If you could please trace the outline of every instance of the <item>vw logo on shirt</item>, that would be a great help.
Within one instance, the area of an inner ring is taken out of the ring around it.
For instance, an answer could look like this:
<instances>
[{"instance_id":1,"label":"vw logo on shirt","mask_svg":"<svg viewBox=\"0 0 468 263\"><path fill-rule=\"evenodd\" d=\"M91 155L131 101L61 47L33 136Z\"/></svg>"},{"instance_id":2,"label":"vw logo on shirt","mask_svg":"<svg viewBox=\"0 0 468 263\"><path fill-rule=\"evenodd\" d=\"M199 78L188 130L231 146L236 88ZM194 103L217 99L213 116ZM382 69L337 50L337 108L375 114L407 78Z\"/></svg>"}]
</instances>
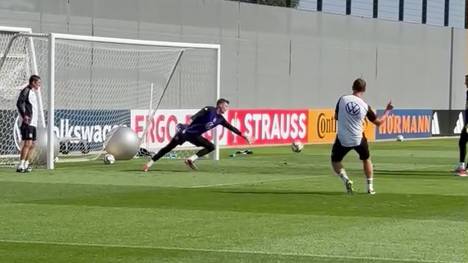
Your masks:
<instances>
[{"instance_id":1,"label":"vw logo on shirt","mask_svg":"<svg viewBox=\"0 0 468 263\"><path fill-rule=\"evenodd\" d=\"M345 109L346 107L346 111L350 114L354 116L360 114L360 106L356 103L351 101L347 103Z\"/></svg>"}]
</instances>

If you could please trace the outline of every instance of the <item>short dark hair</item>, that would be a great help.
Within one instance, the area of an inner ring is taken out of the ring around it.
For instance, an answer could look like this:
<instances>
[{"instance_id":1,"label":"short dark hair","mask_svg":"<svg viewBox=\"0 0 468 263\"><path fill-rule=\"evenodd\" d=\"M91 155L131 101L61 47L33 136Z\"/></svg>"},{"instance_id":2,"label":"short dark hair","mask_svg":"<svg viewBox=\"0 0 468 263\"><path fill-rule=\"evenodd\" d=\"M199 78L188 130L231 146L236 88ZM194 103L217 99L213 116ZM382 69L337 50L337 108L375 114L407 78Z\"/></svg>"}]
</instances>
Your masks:
<instances>
[{"instance_id":1,"label":"short dark hair","mask_svg":"<svg viewBox=\"0 0 468 263\"><path fill-rule=\"evenodd\" d=\"M230 103L227 99L221 98L217 100L216 106L221 105L219 104L225 103L230 104Z\"/></svg>"},{"instance_id":2,"label":"short dark hair","mask_svg":"<svg viewBox=\"0 0 468 263\"><path fill-rule=\"evenodd\" d=\"M33 84L32 83L41 79L38 75L31 75L29 79L29 84Z\"/></svg>"},{"instance_id":3,"label":"short dark hair","mask_svg":"<svg viewBox=\"0 0 468 263\"><path fill-rule=\"evenodd\" d=\"M352 90L358 92L365 92L366 90L366 83L364 79L360 78L357 78L353 83Z\"/></svg>"}]
</instances>

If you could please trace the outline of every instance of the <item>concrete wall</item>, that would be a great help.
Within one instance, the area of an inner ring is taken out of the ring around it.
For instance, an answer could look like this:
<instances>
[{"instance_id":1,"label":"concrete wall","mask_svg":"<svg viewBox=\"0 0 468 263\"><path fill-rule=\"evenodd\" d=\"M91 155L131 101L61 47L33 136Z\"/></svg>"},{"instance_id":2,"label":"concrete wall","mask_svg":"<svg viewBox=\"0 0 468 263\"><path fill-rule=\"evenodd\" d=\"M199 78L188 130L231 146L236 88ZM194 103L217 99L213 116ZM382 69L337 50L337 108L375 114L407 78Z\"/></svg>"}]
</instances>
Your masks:
<instances>
[{"instance_id":1,"label":"concrete wall","mask_svg":"<svg viewBox=\"0 0 468 263\"><path fill-rule=\"evenodd\" d=\"M349 93L352 81L357 77L364 77L368 83L367 101L375 108L383 107L389 98L400 108L418 108L437 109L462 108L464 104L463 76L466 71L465 55L466 37L464 30L454 30L453 45L453 90L450 98L451 29L447 28L303 11L285 8L247 4L232 1L210 0L0 0L0 25L30 27L37 32L63 32L101 36L191 42L218 43L222 44L222 96L230 98L234 107L278 107L282 108L319 107L334 107L338 96Z\"/></svg>"}]
</instances>

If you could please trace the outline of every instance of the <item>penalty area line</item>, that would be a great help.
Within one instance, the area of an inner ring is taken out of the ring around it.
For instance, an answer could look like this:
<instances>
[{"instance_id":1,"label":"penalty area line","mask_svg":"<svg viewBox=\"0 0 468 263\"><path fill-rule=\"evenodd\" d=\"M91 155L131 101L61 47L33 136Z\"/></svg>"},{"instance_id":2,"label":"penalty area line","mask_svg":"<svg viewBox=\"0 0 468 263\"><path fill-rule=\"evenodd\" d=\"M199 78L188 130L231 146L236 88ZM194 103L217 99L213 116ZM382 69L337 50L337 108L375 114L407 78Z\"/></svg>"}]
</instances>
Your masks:
<instances>
[{"instance_id":1,"label":"penalty area line","mask_svg":"<svg viewBox=\"0 0 468 263\"><path fill-rule=\"evenodd\" d=\"M145 249L162 250L184 251L191 252L223 253L237 254L278 256L307 257L316 258L343 259L366 260L375 260L393 262L408 262L431 263L449 263L449 261L428 260L422 259L389 258L385 257L350 256L344 255L331 255L323 254L301 253L282 252L254 251L249 250L221 249L197 248L176 247L164 246L155 246L133 245L111 244L89 243L65 242L29 240L30 241L22 240L16 240L0 239L0 243L21 244L46 245L65 246L90 247L113 248Z\"/></svg>"}]
</instances>

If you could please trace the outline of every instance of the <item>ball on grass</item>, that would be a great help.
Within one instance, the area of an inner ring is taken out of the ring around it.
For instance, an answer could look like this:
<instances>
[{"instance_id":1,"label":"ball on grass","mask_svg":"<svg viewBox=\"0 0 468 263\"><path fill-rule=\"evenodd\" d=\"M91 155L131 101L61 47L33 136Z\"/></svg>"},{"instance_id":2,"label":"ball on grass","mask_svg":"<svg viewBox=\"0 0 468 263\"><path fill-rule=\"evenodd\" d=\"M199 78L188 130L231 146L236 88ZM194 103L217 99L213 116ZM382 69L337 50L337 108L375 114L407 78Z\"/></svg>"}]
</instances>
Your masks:
<instances>
[{"instance_id":1,"label":"ball on grass","mask_svg":"<svg viewBox=\"0 0 468 263\"><path fill-rule=\"evenodd\" d=\"M110 165L108 164L113 164L115 163L115 159L113 155L111 154L105 154L104 157L104 164Z\"/></svg>"},{"instance_id":2,"label":"ball on grass","mask_svg":"<svg viewBox=\"0 0 468 263\"><path fill-rule=\"evenodd\" d=\"M293 141L291 145L291 149L292 151L297 153L302 151L304 147L304 146L301 142L297 141Z\"/></svg>"}]
</instances>

